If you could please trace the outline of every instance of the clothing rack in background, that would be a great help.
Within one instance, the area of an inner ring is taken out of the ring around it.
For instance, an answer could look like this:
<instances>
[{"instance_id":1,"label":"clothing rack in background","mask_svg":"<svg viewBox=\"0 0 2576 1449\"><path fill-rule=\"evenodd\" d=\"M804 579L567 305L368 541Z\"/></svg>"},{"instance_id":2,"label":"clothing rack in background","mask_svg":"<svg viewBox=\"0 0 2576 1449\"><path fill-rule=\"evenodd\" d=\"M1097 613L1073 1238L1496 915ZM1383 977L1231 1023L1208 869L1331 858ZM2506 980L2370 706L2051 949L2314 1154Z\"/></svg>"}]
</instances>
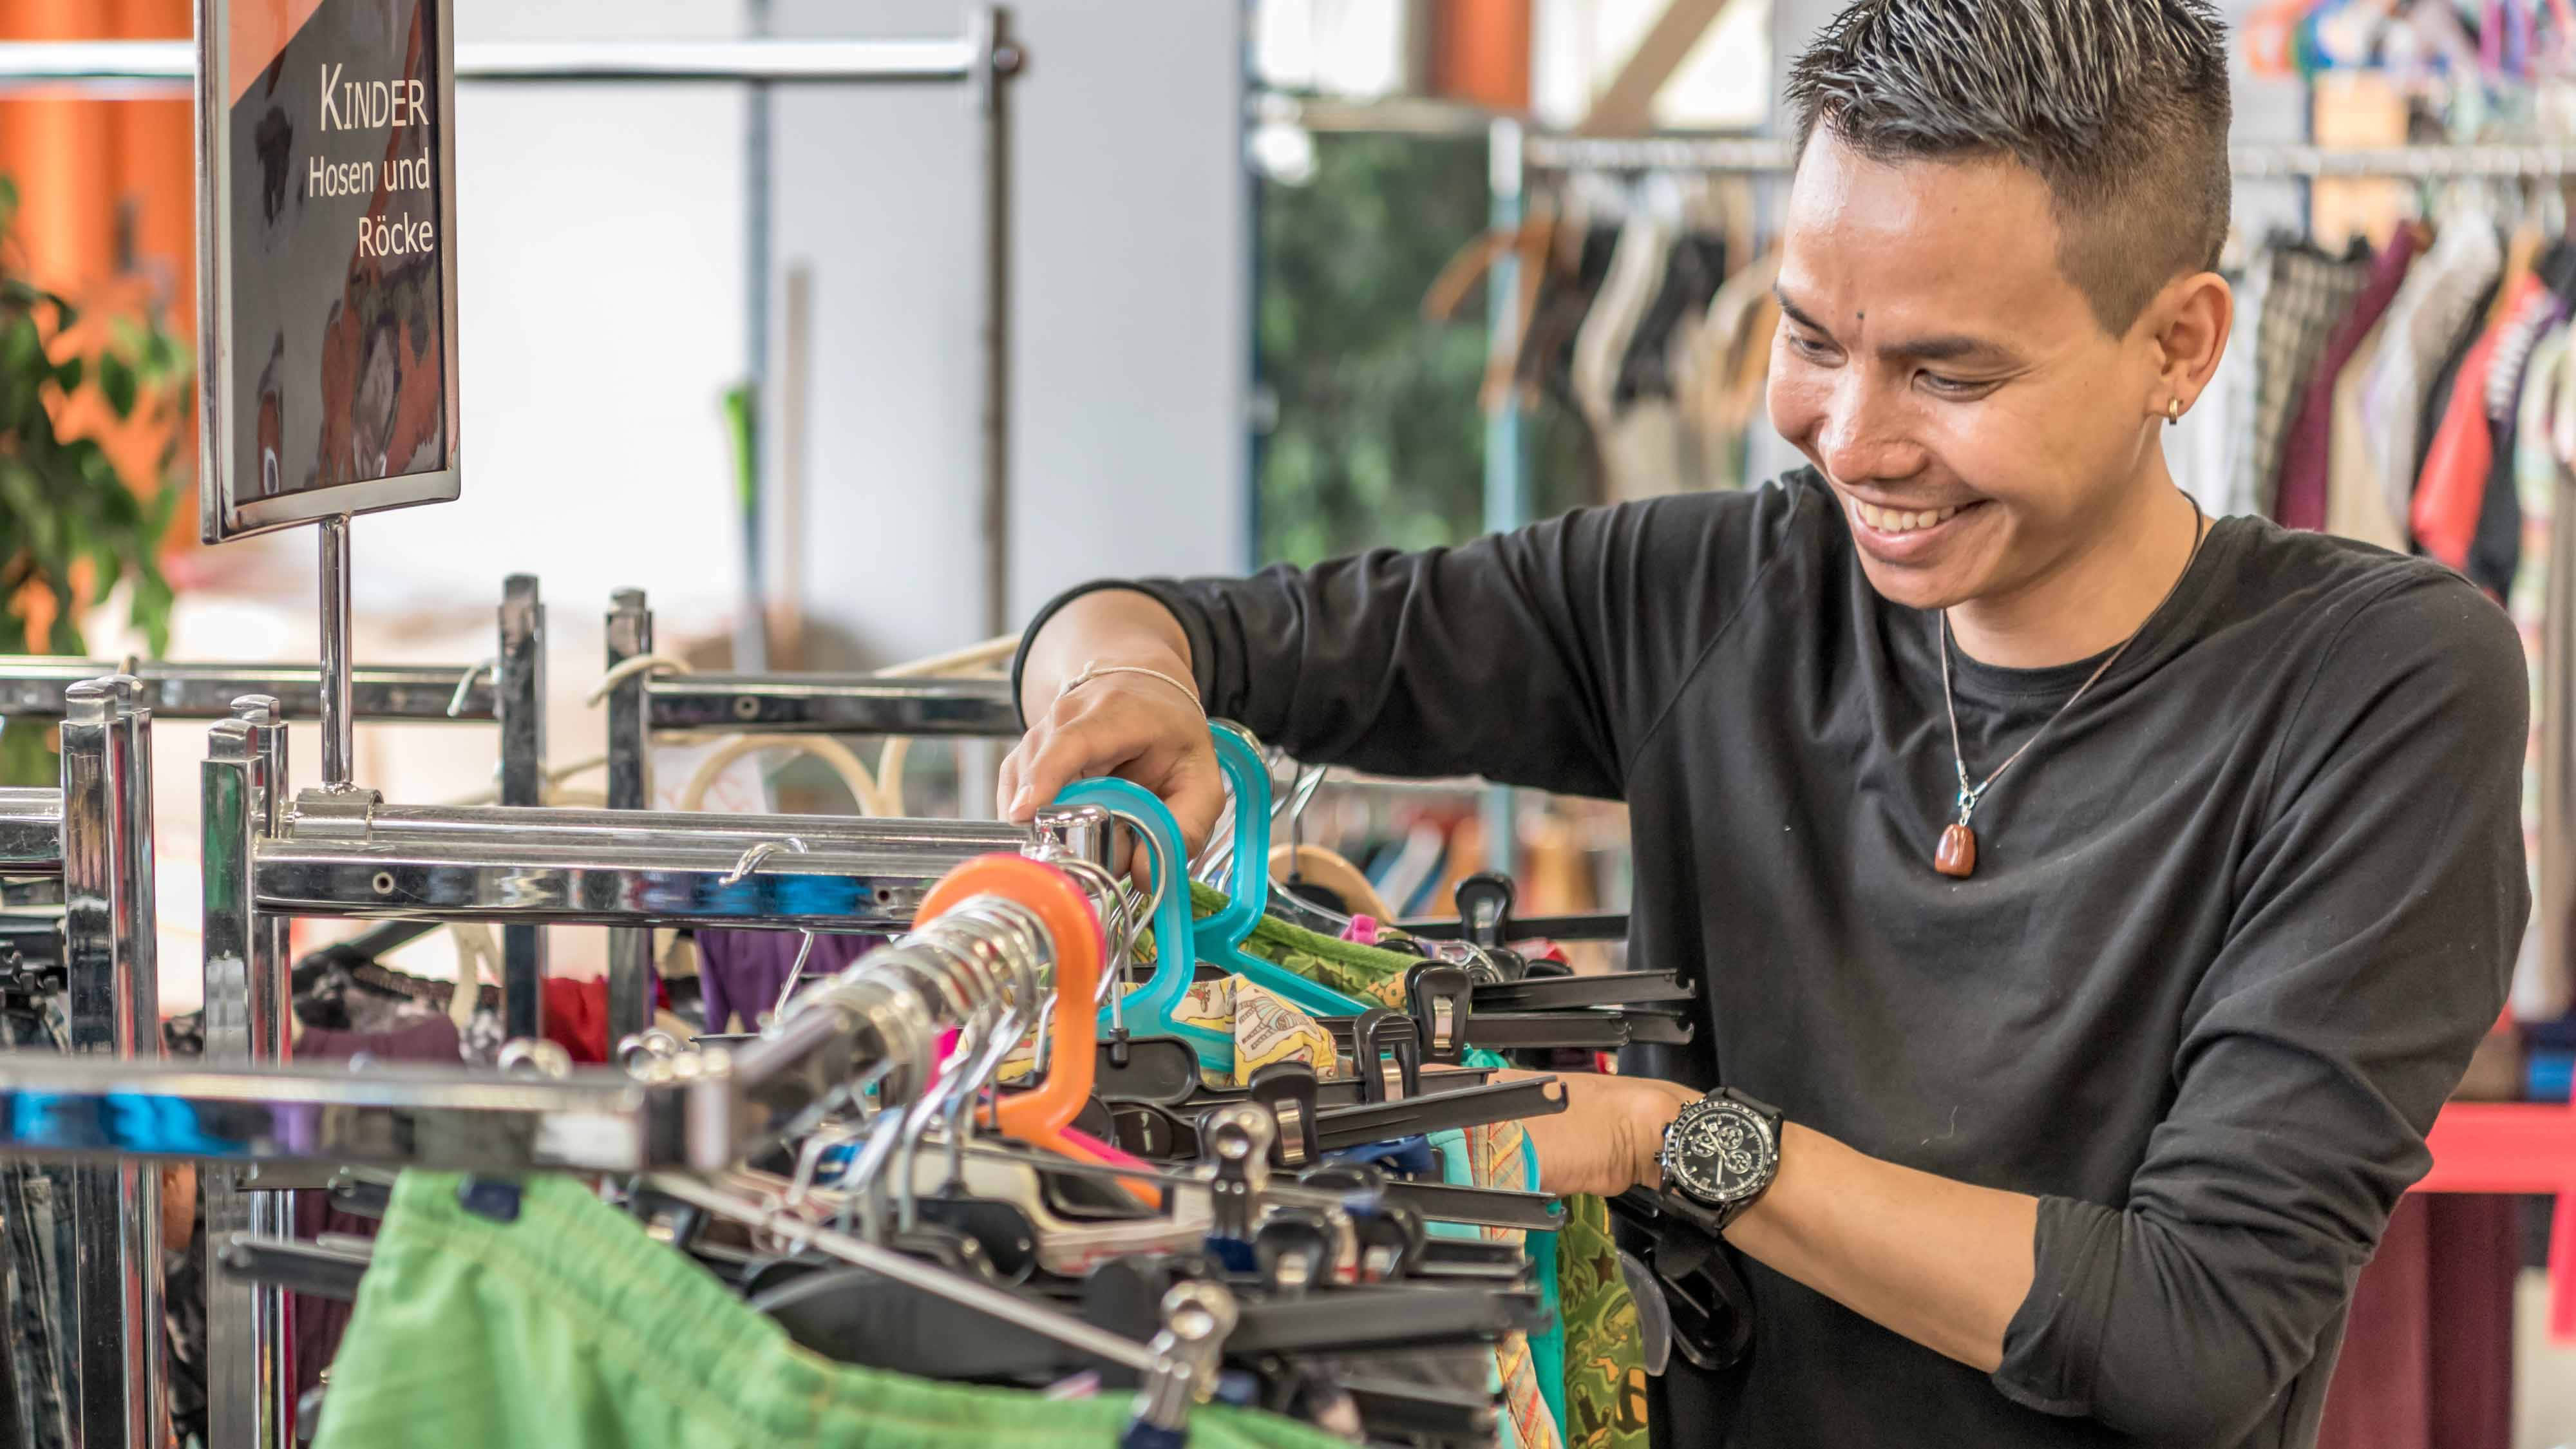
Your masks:
<instances>
[{"instance_id":1,"label":"clothing rack in background","mask_svg":"<svg viewBox=\"0 0 2576 1449\"><path fill-rule=\"evenodd\" d=\"M2256 144L2231 148L2231 167L2237 176L2245 179L2558 177L2576 174L2576 146L2512 145L2413 146L2347 149L2302 145ZM1789 171L1793 158L1791 144L1781 140L1665 137L1639 139L1532 136L1518 142L1527 171L1658 171L1760 174Z\"/></svg>"}]
</instances>

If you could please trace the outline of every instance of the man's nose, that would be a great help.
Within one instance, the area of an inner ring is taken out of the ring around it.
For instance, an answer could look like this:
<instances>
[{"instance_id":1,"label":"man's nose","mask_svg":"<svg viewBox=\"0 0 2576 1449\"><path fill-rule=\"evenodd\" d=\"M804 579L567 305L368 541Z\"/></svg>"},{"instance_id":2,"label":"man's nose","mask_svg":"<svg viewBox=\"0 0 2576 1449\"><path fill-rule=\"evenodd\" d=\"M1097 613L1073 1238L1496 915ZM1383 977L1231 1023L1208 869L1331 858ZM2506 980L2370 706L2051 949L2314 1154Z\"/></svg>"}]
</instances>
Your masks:
<instances>
[{"instance_id":1,"label":"man's nose","mask_svg":"<svg viewBox=\"0 0 2576 1449\"><path fill-rule=\"evenodd\" d=\"M1912 478L1923 470L1925 453L1913 438L1905 410L1886 397L1884 391L1858 378L1836 386L1827 401L1824 422L1818 433L1818 457L1833 478L1846 484Z\"/></svg>"}]
</instances>

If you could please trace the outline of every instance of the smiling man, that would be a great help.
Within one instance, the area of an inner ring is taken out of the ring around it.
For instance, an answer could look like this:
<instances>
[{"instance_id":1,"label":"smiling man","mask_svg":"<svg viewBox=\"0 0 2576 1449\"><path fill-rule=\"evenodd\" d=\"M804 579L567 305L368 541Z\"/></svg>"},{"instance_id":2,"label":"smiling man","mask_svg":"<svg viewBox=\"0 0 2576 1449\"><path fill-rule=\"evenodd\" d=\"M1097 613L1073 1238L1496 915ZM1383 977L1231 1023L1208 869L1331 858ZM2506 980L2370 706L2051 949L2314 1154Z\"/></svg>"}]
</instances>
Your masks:
<instances>
[{"instance_id":1,"label":"smiling man","mask_svg":"<svg viewBox=\"0 0 2576 1449\"><path fill-rule=\"evenodd\" d=\"M2436 565L2244 518L2207 520L2170 479L2158 435L2208 387L2233 320L2216 262L2229 215L2225 34L2202 0L1862 0L1799 60L1791 89L1803 148L1786 215L1770 415L1814 465L1762 490L1590 511L1446 552L1384 554L1241 580L1092 586L1034 623L1020 662L1030 734L1003 769L1003 797L1021 818L1078 775L1118 772L1158 790L1202 834L1222 799L1200 705L1309 758L1398 773L1460 773L1631 802L1636 847L1633 960L1701 982L1708 1011L1696 1046L1575 1083L1569 1112L1530 1125L1550 1187L1611 1192L1642 1181L1700 1201L1742 1261L1757 1307L1751 1359L1723 1376L1675 1365L1655 1406L1662 1443L1729 1446L2310 1445L2354 1284L2402 1190L2426 1168L2423 1136L2500 1007L2528 908L2518 816L2526 689L2514 630L2474 588ZM1729 1162L1706 1148L1748 1126Z\"/></svg>"}]
</instances>

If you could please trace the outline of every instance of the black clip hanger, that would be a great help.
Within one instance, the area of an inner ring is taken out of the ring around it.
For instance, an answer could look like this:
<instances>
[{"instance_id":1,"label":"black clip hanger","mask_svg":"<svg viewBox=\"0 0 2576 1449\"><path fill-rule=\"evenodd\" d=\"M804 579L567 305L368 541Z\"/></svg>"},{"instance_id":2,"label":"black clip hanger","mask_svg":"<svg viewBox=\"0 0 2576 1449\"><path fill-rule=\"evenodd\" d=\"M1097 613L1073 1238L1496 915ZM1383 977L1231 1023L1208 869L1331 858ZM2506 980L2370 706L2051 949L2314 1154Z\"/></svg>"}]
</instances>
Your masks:
<instances>
[{"instance_id":1,"label":"black clip hanger","mask_svg":"<svg viewBox=\"0 0 2576 1449\"><path fill-rule=\"evenodd\" d=\"M1397 1101L1318 1111L1320 1149L1329 1152L1438 1131L1556 1114L1567 1109L1561 1082L1551 1075L1452 1093L1435 1094Z\"/></svg>"},{"instance_id":2,"label":"black clip hanger","mask_svg":"<svg viewBox=\"0 0 2576 1449\"><path fill-rule=\"evenodd\" d=\"M1587 975L1537 976L1477 985L1471 995L1477 1011L1565 1010L1589 1007L1622 1007L1696 1000L1697 985L1681 983L1674 972L1639 971Z\"/></svg>"},{"instance_id":3,"label":"black clip hanger","mask_svg":"<svg viewBox=\"0 0 2576 1449\"><path fill-rule=\"evenodd\" d=\"M1445 962L1428 962L1408 968L1405 977L1405 996L1419 1036L1421 1058L1424 1062L1451 1065L1461 1063L1469 1041L1469 1026L1473 1007L1471 978L1465 968Z\"/></svg>"},{"instance_id":4,"label":"black clip hanger","mask_svg":"<svg viewBox=\"0 0 2576 1449\"><path fill-rule=\"evenodd\" d=\"M1639 1256L1655 1277L1670 1313L1673 1347L1698 1368L1718 1372L1738 1364L1751 1348L1754 1310L1750 1292L1737 1272L1712 1217L1689 1208L1683 1200L1640 1186L1607 1201L1612 1214L1645 1238Z\"/></svg>"},{"instance_id":5,"label":"black clip hanger","mask_svg":"<svg viewBox=\"0 0 2576 1449\"><path fill-rule=\"evenodd\" d=\"M1515 1332L1542 1332L1553 1318L1533 1292L1482 1286L1406 1285L1353 1287L1290 1298L1243 1303L1240 1321L1228 1344L1230 1353L1353 1353L1382 1348L1489 1343Z\"/></svg>"},{"instance_id":6,"label":"black clip hanger","mask_svg":"<svg viewBox=\"0 0 2576 1449\"><path fill-rule=\"evenodd\" d=\"M1296 1062L1275 1062L1255 1070L1247 1089L1248 1101L1270 1112L1276 1131L1271 1154L1276 1165L1294 1170L1316 1162L1321 1157L1319 1083L1312 1067Z\"/></svg>"},{"instance_id":7,"label":"black clip hanger","mask_svg":"<svg viewBox=\"0 0 2576 1449\"><path fill-rule=\"evenodd\" d=\"M1474 945L1497 949L1506 945L1516 890L1509 877L1493 872L1482 872L1463 878L1454 889L1453 900L1457 909L1462 940Z\"/></svg>"},{"instance_id":8,"label":"black clip hanger","mask_svg":"<svg viewBox=\"0 0 2576 1449\"><path fill-rule=\"evenodd\" d=\"M1193 1047L1178 1037L1136 1037L1125 1034L1123 1030L1098 1043L1093 1094L1107 1102L1151 1102L1174 1107L1188 1101L1201 1087L1200 1067Z\"/></svg>"},{"instance_id":9,"label":"black clip hanger","mask_svg":"<svg viewBox=\"0 0 2576 1449\"><path fill-rule=\"evenodd\" d=\"M367 1251L345 1246L233 1232L220 1240L215 1256L218 1264L229 1274L247 1280L279 1286L293 1292L344 1302L354 1302L371 1259Z\"/></svg>"},{"instance_id":10,"label":"black clip hanger","mask_svg":"<svg viewBox=\"0 0 2576 1449\"><path fill-rule=\"evenodd\" d=\"M1419 1034L1414 1020L1384 1007L1373 1007L1352 1021L1353 1055L1362 1101L1382 1101L1421 1094Z\"/></svg>"},{"instance_id":11,"label":"black clip hanger","mask_svg":"<svg viewBox=\"0 0 2576 1449\"><path fill-rule=\"evenodd\" d=\"M1498 1430L1498 1410L1492 1395L1425 1384L1409 1384L1386 1378L1346 1376L1336 1379L1337 1386L1349 1395L1372 1441L1460 1443L1493 1443Z\"/></svg>"}]
</instances>

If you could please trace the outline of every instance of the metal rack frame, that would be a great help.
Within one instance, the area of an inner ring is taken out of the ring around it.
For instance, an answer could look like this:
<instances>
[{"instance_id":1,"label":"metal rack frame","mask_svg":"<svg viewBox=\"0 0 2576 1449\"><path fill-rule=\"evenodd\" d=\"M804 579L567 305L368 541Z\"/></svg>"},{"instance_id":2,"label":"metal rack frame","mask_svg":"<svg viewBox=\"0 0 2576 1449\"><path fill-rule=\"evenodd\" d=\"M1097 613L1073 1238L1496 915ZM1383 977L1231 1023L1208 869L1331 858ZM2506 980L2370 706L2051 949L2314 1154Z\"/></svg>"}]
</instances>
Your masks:
<instances>
[{"instance_id":1,"label":"metal rack frame","mask_svg":"<svg viewBox=\"0 0 2576 1449\"><path fill-rule=\"evenodd\" d=\"M114 676L73 682L60 705L60 788L0 788L0 877L59 877L64 907L63 956L69 1002L68 1045L73 1059L51 1059L57 1067L122 1070L160 1056L157 965L155 957L150 712L134 679ZM160 1176L139 1161L106 1161L76 1165L63 1211L73 1233L71 1345L77 1384L71 1411L83 1444L158 1443L167 1368L161 1335L128 1333L127 1325L162 1321Z\"/></svg>"},{"instance_id":2,"label":"metal rack frame","mask_svg":"<svg viewBox=\"0 0 2576 1449\"><path fill-rule=\"evenodd\" d=\"M653 799L650 747L655 734L738 732L1016 738L1021 732L1016 701L1006 681L894 679L862 674L656 674L648 671L627 673L612 686L607 697L607 803L613 811L645 811ZM654 947L649 925L612 928L609 947L609 1026L613 1038L639 1031L650 1022ZM606 665L612 671L653 650L654 622L645 591L631 588L616 592L607 619Z\"/></svg>"},{"instance_id":3,"label":"metal rack frame","mask_svg":"<svg viewBox=\"0 0 2576 1449\"><path fill-rule=\"evenodd\" d=\"M900 932L941 875L978 855L1039 845L1096 857L1105 831L1098 811L1050 812L1037 826L831 817L686 815L531 806L413 807L382 804L373 791L322 788L285 800L286 731L271 699L247 698L213 732L204 769L207 1070L148 1084L102 1079L72 1096L104 1104L118 1091L183 1097L217 1116L269 1103L271 1132L194 1134L157 1150L231 1164L207 1175L209 1241L235 1231L274 1233L288 1208L283 1192L259 1191L245 1169L254 1162L384 1161L399 1142L399 1161L490 1168L672 1165L685 1157L670 1099L638 1097L632 1084L518 1084L465 1074L285 1074L288 977L284 924L293 916L475 920L530 927L556 921L604 925L649 947L640 961L612 961L643 1020L611 1023L612 1042L650 1022L649 926L707 924ZM282 1449L293 1423L291 1339L278 1289L228 1283L209 1302L210 1430L217 1449ZM156 1150L105 1112L71 1105L70 1148L120 1153ZM489 1142L509 1144L518 1157L483 1152ZM708 1121L703 1094L688 1121Z\"/></svg>"}]
</instances>

